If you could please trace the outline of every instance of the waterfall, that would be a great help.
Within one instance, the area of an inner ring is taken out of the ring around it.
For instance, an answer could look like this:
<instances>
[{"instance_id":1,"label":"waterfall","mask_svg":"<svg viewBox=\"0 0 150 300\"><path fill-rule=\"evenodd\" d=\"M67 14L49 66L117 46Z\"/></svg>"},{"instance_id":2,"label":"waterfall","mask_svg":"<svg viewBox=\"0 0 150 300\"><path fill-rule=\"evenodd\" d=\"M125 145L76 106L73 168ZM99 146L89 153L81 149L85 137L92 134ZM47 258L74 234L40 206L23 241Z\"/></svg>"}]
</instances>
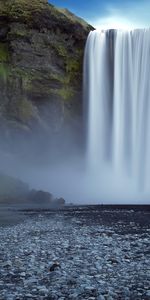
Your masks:
<instances>
[{"instance_id":1,"label":"waterfall","mask_svg":"<svg viewBox=\"0 0 150 300\"><path fill-rule=\"evenodd\" d=\"M120 184L120 177L123 182L128 181L129 185L138 193L146 193L150 192L150 29L130 30L132 31L118 30L109 30L93 31L89 34L85 48L84 63L84 99L86 119L87 140L86 145L88 171L92 173L92 176L97 176L97 181L102 180L104 176L109 186L109 180L114 184L116 191Z\"/></svg>"}]
</instances>

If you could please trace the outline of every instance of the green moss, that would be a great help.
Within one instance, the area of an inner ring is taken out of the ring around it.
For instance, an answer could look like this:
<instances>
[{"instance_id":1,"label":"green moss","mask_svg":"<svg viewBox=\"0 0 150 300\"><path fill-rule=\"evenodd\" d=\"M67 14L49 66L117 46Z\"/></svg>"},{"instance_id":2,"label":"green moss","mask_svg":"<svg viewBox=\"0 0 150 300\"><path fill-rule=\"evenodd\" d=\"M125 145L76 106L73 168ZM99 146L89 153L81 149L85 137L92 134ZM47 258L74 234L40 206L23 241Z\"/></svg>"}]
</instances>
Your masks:
<instances>
[{"instance_id":1,"label":"green moss","mask_svg":"<svg viewBox=\"0 0 150 300\"><path fill-rule=\"evenodd\" d=\"M64 47L61 43L60 45L58 44L54 44L53 46L57 52L58 55L65 58L67 57L67 51L65 47L65 45Z\"/></svg>"},{"instance_id":2,"label":"green moss","mask_svg":"<svg viewBox=\"0 0 150 300\"><path fill-rule=\"evenodd\" d=\"M8 115L13 119L18 120L23 123L29 122L35 115L35 113L34 108L32 103L25 98L20 99L18 98L17 97L16 101L13 101L9 103L8 110Z\"/></svg>"},{"instance_id":3,"label":"green moss","mask_svg":"<svg viewBox=\"0 0 150 300\"><path fill-rule=\"evenodd\" d=\"M55 80L62 84L67 85L68 85L70 81L70 76L69 78L68 74L63 75L65 74L53 73L51 74L50 75L50 80Z\"/></svg>"},{"instance_id":4,"label":"green moss","mask_svg":"<svg viewBox=\"0 0 150 300\"><path fill-rule=\"evenodd\" d=\"M22 86L23 90L27 92L28 91L32 90L33 85L32 82L33 81L35 77L34 73L30 72L20 72L20 76L22 79Z\"/></svg>"},{"instance_id":5,"label":"green moss","mask_svg":"<svg viewBox=\"0 0 150 300\"><path fill-rule=\"evenodd\" d=\"M66 54L65 59L66 70L66 74L67 80L69 77L69 82L70 82L77 76L82 73L83 54L83 51L81 51L77 49L74 54L74 56L70 55L69 54L69 53Z\"/></svg>"},{"instance_id":6,"label":"green moss","mask_svg":"<svg viewBox=\"0 0 150 300\"><path fill-rule=\"evenodd\" d=\"M68 91L68 86L70 85L74 85L74 83L79 81L79 74L81 74L82 59L78 53L76 55L75 53L75 58L71 56L69 56L69 54L67 50L68 49L64 47L66 46L60 45L56 45L56 43L53 47L57 53L57 55L61 56L63 59L65 67L65 73L63 74L59 74L57 73L51 74L51 79L53 79L63 84L65 90L67 89Z\"/></svg>"},{"instance_id":7,"label":"green moss","mask_svg":"<svg viewBox=\"0 0 150 300\"><path fill-rule=\"evenodd\" d=\"M43 10L45 7L46 1L40 0L34 0L30 1L24 0L13 0L9 5L9 10L10 8L9 15L11 15L13 17L25 17L23 18L28 19L32 18L32 12L35 11L40 13L42 8Z\"/></svg>"},{"instance_id":8,"label":"green moss","mask_svg":"<svg viewBox=\"0 0 150 300\"><path fill-rule=\"evenodd\" d=\"M66 72L71 74L72 73L78 73L80 71L81 65L79 59L78 61L78 57L77 59L72 58L68 58L67 61L66 68Z\"/></svg>"},{"instance_id":9,"label":"green moss","mask_svg":"<svg viewBox=\"0 0 150 300\"><path fill-rule=\"evenodd\" d=\"M9 61L9 53L7 44L3 43L0 43L0 63L3 62L5 63Z\"/></svg>"},{"instance_id":10,"label":"green moss","mask_svg":"<svg viewBox=\"0 0 150 300\"><path fill-rule=\"evenodd\" d=\"M41 74L35 71L30 69L14 68L12 71L12 79L15 75L16 76L22 79L22 87L24 91L29 92L27 91L32 91L32 90L34 83L35 80L41 80Z\"/></svg>"},{"instance_id":11,"label":"green moss","mask_svg":"<svg viewBox=\"0 0 150 300\"><path fill-rule=\"evenodd\" d=\"M67 101L71 99L73 97L74 93L72 89L73 88L68 88L70 87L66 88L65 87L58 90L58 95L60 95L60 96L63 100Z\"/></svg>"},{"instance_id":12,"label":"green moss","mask_svg":"<svg viewBox=\"0 0 150 300\"><path fill-rule=\"evenodd\" d=\"M72 99L74 95L74 92L72 88L76 79L77 83L79 79L79 75L81 72L81 64L79 59L77 58L68 57L67 52L68 51L64 48L65 50L63 50L62 51L63 47L58 47L57 50L61 48L61 52L60 52L63 57L64 55L66 67L65 73L64 75L56 73L52 74L51 75L51 79L53 79L61 83L62 87L63 88L57 89L51 89L51 92L58 96L65 101L68 101Z\"/></svg>"},{"instance_id":13,"label":"green moss","mask_svg":"<svg viewBox=\"0 0 150 300\"><path fill-rule=\"evenodd\" d=\"M51 93L57 95L63 99L65 101L69 101L74 96L74 92L72 88L68 86L69 87L63 87L60 89L51 89Z\"/></svg>"},{"instance_id":14,"label":"green moss","mask_svg":"<svg viewBox=\"0 0 150 300\"><path fill-rule=\"evenodd\" d=\"M30 81L31 80L34 78L34 74L35 72L29 69L24 69L16 67L15 67L13 71L14 73L18 75L18 76L28 80Z\"/></svg>"},{"instance_id":15,"label":"green moss","mask_svg":"<svg viewBox=\"0 0 150 300\"><path fill-rule=\"evenodd\" d=\"M3 0L5 1L0 1L0 13L3 17L4 16L8 14L8 0Z\"/></svg>"},{"instance_id":16,"label":"green moss","mask_svg":"<svg viewBox=\"0 0 150 300\"><path fill-rule=\"evenodd\" d=\"M2 79L5 83L9 75L9 68L7 64L1 63L0 64L0 79Z\"/></svg>"},{"instance_id":17,"label":"green moss","mask_svg":"<svg viewBox=\"0 0 150 300\"><path fill-rule=\"evenodd\" d=\"M15 28L14 32L13 29L9 35L9 37L10 39L12 35L14 39L15 37L16 39L19 38L19 39L22 38L29 37L29 32L26 30L22 28Z\"/></svg>"},{"instance_id":18,"label":"green moss","mask_svg":"<svg viewBox=\"0 0 150 300\"><path fill-rule=\"evenodd\" d=\"M68 84L72 85L79 84L77 83L81 80L79 78L81 75L82 74L81 69L82 64L79 57L75 58L69 57L68 59L67 57L66 68L66 77L68 81Z\"/></svg>"},{"instance_id":19,"label":"green moss","mask_svg":"<svg viewBox=\"0 0 150 300\"><path fill-rule=\"evenodd\" d=\"M31 102L23 98L19 103L18 108L18 117L21 121L26 122L30 120L33 116L33 106Z\"/></svg>"}]
</instances>

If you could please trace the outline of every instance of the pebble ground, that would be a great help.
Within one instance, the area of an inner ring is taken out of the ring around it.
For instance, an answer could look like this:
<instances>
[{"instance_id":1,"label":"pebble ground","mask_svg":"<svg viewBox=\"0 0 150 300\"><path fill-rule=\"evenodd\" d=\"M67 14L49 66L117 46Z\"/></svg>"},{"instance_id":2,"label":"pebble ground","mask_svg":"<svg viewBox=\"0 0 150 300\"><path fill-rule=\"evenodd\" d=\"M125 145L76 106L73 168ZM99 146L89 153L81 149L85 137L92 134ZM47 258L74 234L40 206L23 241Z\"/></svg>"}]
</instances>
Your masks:
<instances>
[{"instance_id":1,"label":"pebble ground","mask_svg":"<svg viewBox=\"0 0 150 300\"><path fill-rule=\"evenodd\" d=\"M66 300L64 299L89 300L122 300L127 299L132 300L150 300L150 211L118 210L111 210L96 208L81 208L79 207L57 212L28 212L23 222L13 226L0 227L0 300L26 300L30 299L43 300Z\"/></svg>"}]
</instances>

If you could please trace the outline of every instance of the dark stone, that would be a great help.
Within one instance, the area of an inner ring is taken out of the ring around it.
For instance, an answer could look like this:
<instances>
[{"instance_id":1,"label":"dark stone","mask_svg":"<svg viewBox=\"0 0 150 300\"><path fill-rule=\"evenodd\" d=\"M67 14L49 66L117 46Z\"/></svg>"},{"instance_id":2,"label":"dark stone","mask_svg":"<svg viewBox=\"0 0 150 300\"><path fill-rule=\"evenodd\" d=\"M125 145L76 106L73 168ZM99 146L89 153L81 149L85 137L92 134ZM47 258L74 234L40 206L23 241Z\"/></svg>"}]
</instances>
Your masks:
<instances>
[{"instance_id":1,"label":"dark stone","mask_svg":"<svg viewBox=\"0 0 150 300\"><path fill-rule=\"evenodd\" d=\"M53 263L49 270L51 272L55 271L55 269L59 267L60 269L60 263L59 262L55 262L54 265Z\"/></svg>"},{"instance_id":2,"label":"dark stone","mask_svg":"<svg viewBox=\"0 0 150 300\"><path fill-rule=\"evenodd\" d=\"M53 199L52 193L51 195L49 192L39 191L32 190L29 194L29 200L39 204L41 203L41 204L45 203L47 204L51 204Z\"/></svg>"},{"instance_id":3,"label":"dark stone","mask_svg":"<svg viewBox=\"0 0 150 300\"><path fill-rule=\"evenodd\" d=\"M66 205L65 204L65 202L64 198L57 198L59 199L55 199L54 203L57 205L62 206Z\"/></svg>"}]
</instances>

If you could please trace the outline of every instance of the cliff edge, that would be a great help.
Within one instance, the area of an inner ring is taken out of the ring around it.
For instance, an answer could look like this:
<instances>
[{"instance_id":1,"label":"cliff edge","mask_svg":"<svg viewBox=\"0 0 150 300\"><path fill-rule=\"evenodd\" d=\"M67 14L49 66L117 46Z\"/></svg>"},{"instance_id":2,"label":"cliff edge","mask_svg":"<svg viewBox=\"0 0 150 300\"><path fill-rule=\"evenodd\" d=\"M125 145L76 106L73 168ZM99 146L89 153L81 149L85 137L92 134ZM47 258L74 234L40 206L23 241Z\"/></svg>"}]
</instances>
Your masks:
<instances>
[{"instance_id":1,"label":"cliff edge","mask_svg":"<svg viewBox=\"0 0 150 300\"><path fill-rule=\"evenodd\" d=\"M82 71L83 53L86 39L89 31L93 29L91 26L65 9L59 9L50 4L45 0L0 0L0 135L2 140L10 143L16 137L23 141L26 135L29 140L33 140L33 135L38 133L39 135L57 133L68 123L70 127L81 115L82 109Z\"/></svg>"}]
</instances>

